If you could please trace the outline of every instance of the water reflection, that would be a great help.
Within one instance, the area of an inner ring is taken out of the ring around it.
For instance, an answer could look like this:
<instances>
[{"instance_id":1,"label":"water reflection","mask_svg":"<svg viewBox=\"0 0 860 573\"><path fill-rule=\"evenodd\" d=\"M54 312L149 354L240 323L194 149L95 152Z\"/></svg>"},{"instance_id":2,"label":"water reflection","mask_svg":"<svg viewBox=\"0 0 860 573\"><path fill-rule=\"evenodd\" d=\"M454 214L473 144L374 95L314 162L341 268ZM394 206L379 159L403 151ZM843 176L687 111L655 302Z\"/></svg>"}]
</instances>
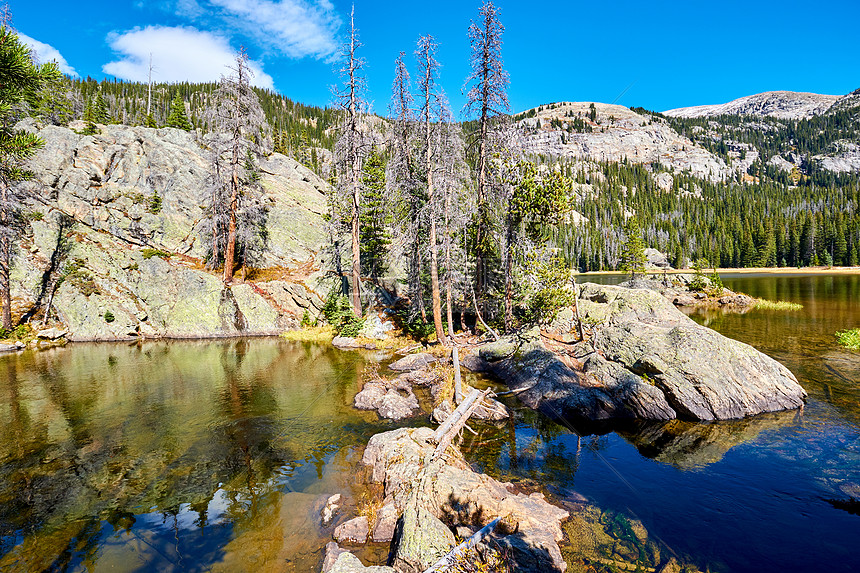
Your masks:
<instances>
[{"instance_id":1,"label":"water reflection","mask_svg":"<svg viewBox=\"0 0 860 573\"><path fill-rule=\"evenodd\" d=\"M802 414L796 411L764 414L743 420L700 423L678 420L656 423L642 423L633 428L623 430L618 433L635 446L643 456L686 470L704 467L709 464L719 462L728 451L738 445L755 440L763 431L784 429L798 423Z\"/></svg>"},{"instance_id":2,"label":"water reflection","mask_svg":"<svg viewBox=\"0 0 860 573\"><path fill-rule=\"evenodd\" d=\"M350 408L362 359L358 354L274 341L239 341L156 343L140 345L86 345L0 358L0 440L0 569L35 570L99 569L115 565L128 570L130 555L143 568L189 570L207 568L230 555L229 541L283 504L295 505L280 499L326 483L314 496L347 489L347 463L333 461L342 447L362 442L374 432L377 416ZM319 541L309 529L307 539Z\"/></svg>"}]
</instances>

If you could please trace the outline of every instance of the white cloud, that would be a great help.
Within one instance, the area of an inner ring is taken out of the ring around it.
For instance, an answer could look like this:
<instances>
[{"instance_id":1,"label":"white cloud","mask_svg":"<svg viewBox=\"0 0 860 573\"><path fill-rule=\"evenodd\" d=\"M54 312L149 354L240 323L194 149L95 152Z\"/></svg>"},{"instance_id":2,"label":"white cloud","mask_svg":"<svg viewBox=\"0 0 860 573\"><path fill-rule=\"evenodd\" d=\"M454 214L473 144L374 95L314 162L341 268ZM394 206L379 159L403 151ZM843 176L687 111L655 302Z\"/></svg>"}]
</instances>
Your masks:
<instances>
[{"instance_id":1,"label":"white cloud","mask_svg":"<svg viewBox=\"0 0 860 573\"><path fill-rule=\"evenodd\" d=\"M319 58L327 58L338 50L337 32L341 25L341 21L332 3L328 0L209 0L211 4L222 9L222 14L259 42L273 47L292 58L300 58L308 56Z\"/></svg>"},{"instance_id":2,"label":"white cloud","mask_svg":"<svg viewBox=\"0 0 860 573\"><path fill-rule=\"evenodd\" d=\"M175 27L149 26L145 28L138 28L122 33L110 33L107 39L112 49L120 55L120 59L106 64L102 68L104 72L126 80L147 82L150 56L154 67L153 80L159 82L196 82L217 81L221 76L229 73L228 66L233 64L236 54L225 37L190 27ZM261 88L275 89L272 77L263 71L261 64L251 61L250 66L254 73L253 84Z\"/></svg>"},{"instance_id":3,"label":"white cloud","mask_svg":"<svg viewBox=\"0 0 860 573\"><path fill-rule=\"evenodd\" d=\"M79 76L74 68L70 66L60 52L52 46L38 41L26 35L19 32L18 35L21 41L28 46L35 54L38 60L43 63L54 61L58 64L59 69L64 73L73 76Z\"/></svg>"}]
</instances>

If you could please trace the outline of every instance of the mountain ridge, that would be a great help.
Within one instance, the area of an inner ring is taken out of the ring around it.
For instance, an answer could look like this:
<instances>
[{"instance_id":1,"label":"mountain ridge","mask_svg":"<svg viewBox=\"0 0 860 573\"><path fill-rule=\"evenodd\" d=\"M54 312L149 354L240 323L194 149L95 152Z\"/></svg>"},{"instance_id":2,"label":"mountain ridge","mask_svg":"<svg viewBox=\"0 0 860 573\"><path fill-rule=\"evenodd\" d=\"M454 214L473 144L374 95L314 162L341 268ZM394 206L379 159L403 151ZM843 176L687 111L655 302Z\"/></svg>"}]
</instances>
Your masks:
<instances>
[{"instance_id":1,"label":"mountain ridge","mask_svg":"<svg viewBox=\"0 0 860 573\"><path fill-rule=\"evenodd\" d=\"M677 108L664 111L662 115L670 117L712 117L722 115L747 115L761 117L769 116L784 119L803 119L826 113L832 105L845 96L837 95L818 94L809 92L797 92L780 90L764 92L743 97L721 104L712 104Z\"/></svg>"}]
</instances>

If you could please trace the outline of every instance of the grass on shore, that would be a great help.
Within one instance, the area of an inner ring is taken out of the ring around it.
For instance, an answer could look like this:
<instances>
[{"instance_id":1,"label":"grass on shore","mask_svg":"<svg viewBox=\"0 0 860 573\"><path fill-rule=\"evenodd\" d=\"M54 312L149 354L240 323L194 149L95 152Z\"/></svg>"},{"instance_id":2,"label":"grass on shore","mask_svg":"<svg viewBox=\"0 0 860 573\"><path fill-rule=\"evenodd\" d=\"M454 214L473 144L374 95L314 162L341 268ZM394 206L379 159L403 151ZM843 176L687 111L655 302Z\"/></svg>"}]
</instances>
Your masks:
<instances>
[{"instance_id":1,"label":"grass on shore","mask_svg":"<svg viewBox=\"0 0 860 573\"><path fill-rule=\"evenodd\" d=\"M860 350L860 328L856 328L849 330L841 331L836 333L837 339L841 345L849 349L856 350Z\"/></svg>"},{"instance_id":2,"label":"grass on shore","mask_svg":"<svg viewBox=\"0 0 860 573\"><path fill-rule=\"evenodd\" d=\"M298 342L330 343L336 335L335 329L329 325L321 326L306 326L298 330L287 331L281 334L281 337L289 341Z\"/></svg>"},{"instance_id":3,"label":"grass on shore","mask_svg":"<svg viewBox=\"0 0 860 573\"><path fill-rule=\"evenodd\" d=\"M802 309L803 305L798 303L786 301L776 301L758 298L754 304L754 308L767 310L784 311L798 311Z\"/></svg>"}]
</instances>

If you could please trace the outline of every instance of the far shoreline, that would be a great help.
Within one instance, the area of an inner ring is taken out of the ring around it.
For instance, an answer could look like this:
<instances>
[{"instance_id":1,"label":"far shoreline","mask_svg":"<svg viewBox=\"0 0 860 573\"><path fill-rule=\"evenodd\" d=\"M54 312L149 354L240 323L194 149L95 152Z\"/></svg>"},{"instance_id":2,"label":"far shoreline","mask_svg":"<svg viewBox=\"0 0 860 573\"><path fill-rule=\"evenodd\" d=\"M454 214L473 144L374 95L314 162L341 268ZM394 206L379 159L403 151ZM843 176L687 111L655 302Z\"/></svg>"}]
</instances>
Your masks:
<instances>
[{"instance_id":1,"label":"far shoreline","mask_svg":"<svg viewBox=\"0 0 860 573\"><path fill-rule=\"evenodd\" d=\"M737 275L758 274L785 275L811 275L860 274L860 267L762 267L760 268L717 268L716 271L721 275L739 274ZM642 275L660 275L664 273L672 275L695 273L694 269L667 269L653 268L637 274ZM628 275L630 271L590 271L583 273L574 273L577 277L600 276L621 276ZM713 272L713 268L707 268L702 271L708 275Z\"/></svg>"}]
</instances>

